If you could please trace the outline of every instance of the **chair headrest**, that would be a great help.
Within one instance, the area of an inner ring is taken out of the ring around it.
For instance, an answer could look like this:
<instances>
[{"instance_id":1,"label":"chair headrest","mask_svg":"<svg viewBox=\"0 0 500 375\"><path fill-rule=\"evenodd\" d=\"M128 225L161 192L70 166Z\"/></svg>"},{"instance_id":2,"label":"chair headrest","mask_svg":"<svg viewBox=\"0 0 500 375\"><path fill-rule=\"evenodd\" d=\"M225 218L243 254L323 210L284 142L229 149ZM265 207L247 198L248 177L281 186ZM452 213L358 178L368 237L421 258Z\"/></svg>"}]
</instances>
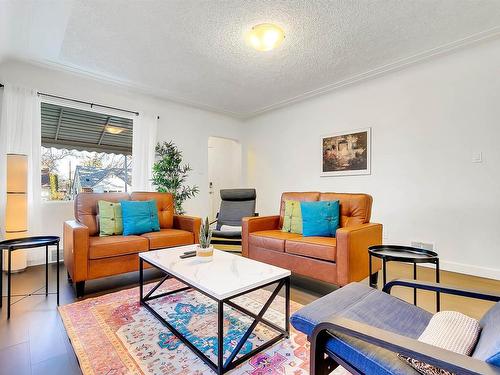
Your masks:
<instances>
[{"instance_id":1,"label":"chair headrest","mask_svg":"<svg viewBox=\"0 0 500 375\"><path fill-rule=\"evenodd\" d=\"M255 200L256 198L256 190L254 189L221 189L220 192L221 199L225 201L244 201Z\"/></svg>"}]
</instances>

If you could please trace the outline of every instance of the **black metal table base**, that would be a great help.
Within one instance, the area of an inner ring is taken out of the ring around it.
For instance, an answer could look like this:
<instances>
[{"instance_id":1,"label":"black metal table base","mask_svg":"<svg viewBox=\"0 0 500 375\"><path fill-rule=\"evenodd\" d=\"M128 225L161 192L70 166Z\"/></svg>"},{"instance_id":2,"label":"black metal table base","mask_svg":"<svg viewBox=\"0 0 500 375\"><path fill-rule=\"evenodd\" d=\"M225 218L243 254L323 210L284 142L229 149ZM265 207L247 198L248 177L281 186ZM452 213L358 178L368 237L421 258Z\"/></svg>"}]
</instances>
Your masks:
<instances>
[{"instance_id":1,"label":"black metal table base","mask_svg":"<svg viewBox=\"0 0 500 375\"><path fill-rule=\"evenodd\" d=\"M183 280L177 278L163 270L148 262L147 263L165 273L165 277L161 280L144 296L144 279L143 275L144 265L144 260L140 257L140 304L143 306L188 347L215 372L218 374L223 374L233 369L256 354L268 348L284 338L289 338L290 288L290 277L283 278L238 294L225 299L219 300ZM182 292L189 290L195 290L203 294L217 302L217 336L218 340L217 355L217 364L213 361L204 353L193 344L174 327L159 314L148 302L149 301L169 295ZM253 321L229 355L224 361L224 304L252 318ZM267 287L274 284L278 284L259 312L256 314L230 300L259 289ZM266 325L278 333L278 335L261 345L247 353L236 358L243 346L259 323ZM285 326L284 329L264 318L266 312L280 291L284 287L285 289ZM164 282L171 278L176 279L188 286L155 295L153 294Z\"/></svg>"},{"instance_id":2,"label":"black metal table base","mask_svg":"<svg viewBox=\"0 0 500 375\"><path fill-rule=\"evenodd\" d=\"M417 263L425 263L434 264L435 268L435 279L436 283L440 283L440 273L439 258L435 252L422 249L413 249L409 247L397 245L378 245L369 247L369 275L372 275L373 270L372 267L372 256L382 259L383 289L387 283L387 263L393 261L413 264L413 280L417 280ZM416 250L433 254L427 258L398 257L397 255L389 256L378 256L373 250L384 247L403 252L407 249ZM439 312L441 307L440 293L436 291L436 311ZM414 288L413 297L414 306L417 306L417 288ZM370 287L376 287L376 284L373 284L370 277Z\"/></svg>"},{"instance_id":3,"label":"black metal table base","mask_svg":"<svg viewBox=\"0 0 500 375\"><path fill-rule=\"evenodd\" d=\"M10 319L11 311L11 297L26 297L38 295L42 295L57 294L57 305L59 305L59 252L59 237L55 236L39 236L37 237L30 237L4 241L0 242L0 272L3 272L3 250L8 251L7 270L7 319ZM45 293L37 293L41 288L31 293L19 295L12 295L12 282L11 278L12 274L12 255L13 251L21 249L27 249L45 246ZM48 283L48 268L49 264L48 259L48 250L49 246L56 246L57 261L56 259L57 266L56 279L57 289L56 293L49 292ZM2 308L3 294L3 287L2 283L3 279L3 275L0 274L0 308Z\"/></svg>"}]
</instances>

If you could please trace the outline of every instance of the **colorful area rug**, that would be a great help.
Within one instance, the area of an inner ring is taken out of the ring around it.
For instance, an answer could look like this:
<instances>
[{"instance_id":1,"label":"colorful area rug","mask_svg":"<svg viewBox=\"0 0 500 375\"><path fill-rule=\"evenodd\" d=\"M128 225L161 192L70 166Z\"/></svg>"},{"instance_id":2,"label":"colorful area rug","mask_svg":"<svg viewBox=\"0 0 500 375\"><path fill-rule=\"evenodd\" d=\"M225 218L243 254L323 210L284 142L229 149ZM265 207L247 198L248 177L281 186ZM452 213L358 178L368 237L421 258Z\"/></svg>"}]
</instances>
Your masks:
<instances>
[{"instance_id":1,"label":"colorful area rug","mask_svg":"<svg viewBox=\"0 0 500 375\"><path fill-rule=\"evenodd\" d=\"M167 374L171 375L204 374L213 374L212 370L143 307L139 303L139 288L133 288L59 307L60 313L84 375L93 374ZM154 308L208 356L214 360L217 355L217 307L211 299L195 291L188 291L150 301ZM230 372L232 374L266 375L277 374L306 375L309 371L309 345L305 335L291 328L290 338L279 342L270 348L254 356ZM224 348L226 358L253 320L228 306L225 311L225 335ZM276 335L275 331L259 323L240 353L241 356ZM238 304L256 313L267 299L270 293L264 289L232 300ZM278 296L265 315L267 319L282 327L284 320L284 299ZM183 286L178 281L169 280L156 293ZM291 312L296 311L301 305L291 302ZM152 287L152 283L146 289Z\"/></svg>"}]
</instances>

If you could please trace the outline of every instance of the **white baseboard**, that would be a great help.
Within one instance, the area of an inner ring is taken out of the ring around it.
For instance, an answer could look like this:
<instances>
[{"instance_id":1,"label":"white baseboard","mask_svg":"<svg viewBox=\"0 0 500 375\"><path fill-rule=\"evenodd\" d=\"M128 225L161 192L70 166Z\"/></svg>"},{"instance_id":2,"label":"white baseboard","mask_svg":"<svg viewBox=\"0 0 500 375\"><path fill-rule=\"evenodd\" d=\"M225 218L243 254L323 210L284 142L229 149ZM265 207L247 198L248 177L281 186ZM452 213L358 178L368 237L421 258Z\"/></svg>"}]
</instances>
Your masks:
<instances>
[{"instance_id":1,"label":"white baseboard","mask_svg":"<svg viewBox=\"0 0 500 375\"><path fill-rule=\"evenodd\" d=\"M440 259L440 269L446 271L469 275L492 279L496 280L500 280L500 269L497 269L485 267L471 265L443 260ZM417 265L423 267L434 268L434 265L430 264L423 263Z\"/></svg>"}]
</instances>

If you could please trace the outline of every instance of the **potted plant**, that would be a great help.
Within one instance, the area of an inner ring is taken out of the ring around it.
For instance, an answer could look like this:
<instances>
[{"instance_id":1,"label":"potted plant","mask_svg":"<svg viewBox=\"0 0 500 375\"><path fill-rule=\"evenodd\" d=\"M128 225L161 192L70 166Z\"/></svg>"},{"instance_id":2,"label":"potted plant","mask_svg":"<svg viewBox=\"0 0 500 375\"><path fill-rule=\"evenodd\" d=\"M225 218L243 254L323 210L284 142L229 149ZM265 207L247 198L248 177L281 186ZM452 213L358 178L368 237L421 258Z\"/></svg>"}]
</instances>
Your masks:
<instances>
[{"instance_id":1,"label":"potted plant","mask_svg":"<svg viewBox=\"0 0 500 375\"><path fill-rule=\"evenodd\" d=\"M172 193L174 201L174 207L175 213L180 215L184 214L183 203L188 199L195 197L199 192L198 185L190 186L186 184L189 174L192 170L189 164L183 164L183 158L182 153L174 142L170 141L156 144L155 151L157 158L153 166L152 182L158 192L167 192Z\"/></svg>"},{"instance_id":2,"label":"potted plant","mask_svg":"<svg viewBox=\"0 0 500 375\"><path fill-rule=\"evenodd\" d=\"M212 236L212 230L210 229L210 225L208 217L206 217L205 221L201 224L200 228L199 239L199 244L196 249L196 254L199 260L206 262L211 261L213 256L213 246L210 244Z\"/></svg>"}]
</instances>

